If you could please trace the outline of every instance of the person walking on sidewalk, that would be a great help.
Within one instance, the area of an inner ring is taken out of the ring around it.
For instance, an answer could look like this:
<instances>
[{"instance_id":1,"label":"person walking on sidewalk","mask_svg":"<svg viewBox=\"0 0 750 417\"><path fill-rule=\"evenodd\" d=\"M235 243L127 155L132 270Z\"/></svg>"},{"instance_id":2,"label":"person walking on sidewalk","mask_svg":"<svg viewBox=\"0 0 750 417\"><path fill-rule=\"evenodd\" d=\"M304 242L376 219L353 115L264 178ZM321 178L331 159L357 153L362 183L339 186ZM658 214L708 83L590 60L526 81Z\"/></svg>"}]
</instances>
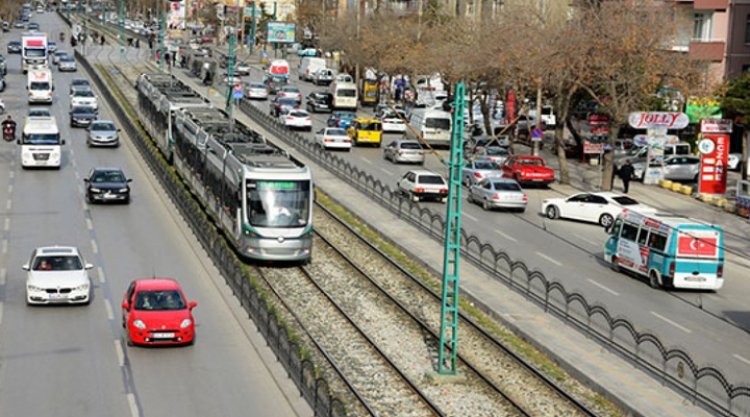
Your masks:
<instances>
[{"instance_id":1,"label":"person walking on sidewalk","mask_svg":"<svg viewBox=\"0 0 750 417\"><path fill-rule=\"evenodd\" d=\"M617 173L621 179L623 183L623 192L627 195L629 188L629 183L631 180L634 173L634 169L632 165L629 160L626 160L623 166L619 168Z\"/></svg>"}]
</instances>

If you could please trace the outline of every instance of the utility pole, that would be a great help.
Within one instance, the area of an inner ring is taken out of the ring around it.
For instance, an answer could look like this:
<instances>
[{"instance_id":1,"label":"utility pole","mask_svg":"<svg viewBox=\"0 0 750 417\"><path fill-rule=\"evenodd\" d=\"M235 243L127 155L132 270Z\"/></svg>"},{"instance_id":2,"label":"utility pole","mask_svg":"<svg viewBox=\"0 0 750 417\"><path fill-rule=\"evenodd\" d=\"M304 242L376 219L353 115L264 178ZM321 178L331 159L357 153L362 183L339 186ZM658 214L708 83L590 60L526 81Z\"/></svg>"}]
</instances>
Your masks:
<instances>
[{"instance_id":1,"label":"utility pole","mask_svg":"<svg viewBox=\"0 0 750 417\"><path fill-rule=\"evenodd\" d=\"M163 5L159 5L160 13L159 30L158 43L159 65L159 72L162 73L164 72L165 50L165 44L164 40L165 36L165 29L166 19Z\"/></svg>"},{"instance_id":2,"label":"utility pole","mask_svg":"<svg viewBox=\"0 0 750 417\"><path fill-rule=\"evenodd\" d=\"M228 54L227 61L227 77L229 81L227 84L226 110L229 116L230 122L230 131L232 131L234 126L234 85L235 48L235 44L236 28L232 28L229 38Z\"/></svg>"},{"instance_id":3,"label":"utility pole","mask_svg":"<svg viewBox=\"0 0 750 417\"><path fill-rule=\"evenodd\" d=\"M541 118L542 114L541 112L542 108L542 92L541 83L537 85L536 100L536 128L542 130L542 122ZM533 140L533 149L532 154L535 156L539 156L541 137L540 140ZM531 136L531 131L529 131L529 135Z\"/></svg>"},{"instance_id":4,"label":"utility pole","mask_svg":"<svg viewBox=\"0 0 750 417\"><path fill-rule=\"evenodd\" d=\"M124 0L118 0L118 39L120 54L120 61L124 63L125 55L125 48L124 29L125 13Z\"/></svg>"},{"instance_id":5,"label":"utility pole","mask_svg":"<svg viewBox=\"0 0 750 417\"><path fill-rule=\"evenodd\" d=\"M365 0L359 0L358 5L356 23L356 33L357 39L361 39L361 29L362 21L364 17L365 7ZM359 85L360 73L360 66L358 62L355 66L355 74L354 79L356 84Z\"/></svg>"},{"instance_id":6,"label":"utility pole","mask_svg":"<svg viewBox=\"0 0 750 417\"><path fill-rule=\"evenodd\" d=\"M464 163L463 152L464 128L465 86L463 82L458 82L454 92L453 125L451 141L451 154L449 170L449 189L446 216L442 292L441 319L438 369L438 373L442 375L456 375L457 371L459 296L459 278L460 270L459 266L461 237L461 221L462 189L461 176Z\"/></svg>"}]
</instances>

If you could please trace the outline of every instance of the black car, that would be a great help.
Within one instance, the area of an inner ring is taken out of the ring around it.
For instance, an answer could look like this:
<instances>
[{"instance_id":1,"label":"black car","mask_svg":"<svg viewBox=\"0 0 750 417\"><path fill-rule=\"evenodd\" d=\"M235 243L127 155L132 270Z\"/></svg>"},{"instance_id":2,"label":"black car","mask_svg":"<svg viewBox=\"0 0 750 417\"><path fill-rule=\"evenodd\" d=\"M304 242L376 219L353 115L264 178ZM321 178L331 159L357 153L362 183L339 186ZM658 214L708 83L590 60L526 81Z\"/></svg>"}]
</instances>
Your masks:
<instances>
[{"instance_id":1,"label":"black car","mask_svg":"<svg viewBox=\"0 0 750 417\"><path fill-rule=\"evenodd\" d=\"M92 169L84 180L86 192L86 199L88 203L103 202L119 202L127 204L130 202L130 188L129 183L133 180L127 178L120 168L106 167L97 167Z\"/></svg>"},{"instance_id":2,"label":"black car","mask_svg":"<svg viewBox=\"0 0 750 417\"><path fill-rule=\"evenodd\" d=\"M88 127L93 121L97 119L97 113L96 109L90 106L76 106L71 109L70 113L70 127Z\"/></svg>"},{"instance_id":3,"label":"black car","mask_svg":"<svg viewBox=\"0 0 750 417\"><path fill-rule=\"evenodd\" d=\"M38 23L34 22L30 22L29 24L28 22L28 30L33 31L38 31L40 27Z\"/></svg>"},{"instance_id":4,"label":"black car","mask_svg":"<svg viewBox=\"0 0 750 417\"><path fill-rule=\"evenodd\" d=\"M297 108L298 104L297 100L293 98L289 98L277 97L270 104L269 114L275 117L277 117L281 108L285 106L293 108Z\"/></svg>"},{"instance_id":5,"label":"black car","mask_svg":"<svg viewBox=\"0 0 750 417\"><path fill-rule=\"evenodd\" d=\"M22 43L19 41L10 41L7 46L7 52L10 54L20 54L21 52L22 47Z\"/></svg>"},{"instance_id":6,"label":"black car","mask_svg":"<svg viewBox=\"0 0 750 417\"><path fill-rule=\"evenodd\" d=\"M322 112L331 112L332 110L333 95L328 92L312 92L307 95L306 100L306 107L307 111L311 113Z\"/></svg>"}]
</instances>

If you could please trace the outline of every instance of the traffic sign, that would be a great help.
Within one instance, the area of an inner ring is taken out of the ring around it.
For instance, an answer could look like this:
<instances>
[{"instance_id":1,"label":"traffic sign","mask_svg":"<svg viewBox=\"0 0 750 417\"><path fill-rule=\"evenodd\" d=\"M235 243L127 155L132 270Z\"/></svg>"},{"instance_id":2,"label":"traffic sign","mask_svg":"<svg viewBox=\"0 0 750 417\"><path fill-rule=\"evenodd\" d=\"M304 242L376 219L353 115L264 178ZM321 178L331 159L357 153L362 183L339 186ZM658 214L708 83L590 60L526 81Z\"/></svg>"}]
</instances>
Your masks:
<instances>
[{"instance_id":1,"label":"traffic sign","mask_svg":"<svg viewBox=\"0 0 750 417\"><path fill-rule=\"evenodd\" d=\"M538 127L537 127L533 129L531 133L531 137L532 141L541 141L543 136L543 130Z\"/></svg>"}]
</instances>

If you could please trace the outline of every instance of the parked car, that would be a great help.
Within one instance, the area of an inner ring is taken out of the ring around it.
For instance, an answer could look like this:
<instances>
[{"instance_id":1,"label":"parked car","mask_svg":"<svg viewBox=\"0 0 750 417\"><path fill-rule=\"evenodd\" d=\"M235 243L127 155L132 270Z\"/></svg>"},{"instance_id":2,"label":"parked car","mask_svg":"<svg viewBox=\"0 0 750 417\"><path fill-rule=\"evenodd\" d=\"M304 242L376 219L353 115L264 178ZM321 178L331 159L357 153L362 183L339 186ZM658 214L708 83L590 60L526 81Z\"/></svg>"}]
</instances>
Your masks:
<instances>
[{"instance_id":1,"label":"parked car","mask_svg":"<svg viewBox=\"0 0 750 417\"><path fill-rule=\"evenodd\" d=\"M481 180L472 185L469 190L468 201L482 206L483 210L490 210L498 208L510 209L522 212L526 209L528 198L526 194L516 180L505 178L488 177Z\"/></svg>"},{"instance_id":2,"label":"parked car","mask_svg":"<svg viewBox=\"0 0 750 417\"><path fill-rule=\"evenodd\" d=\"M7 53L10 54L19 54L21 53L22 45L20 41L9 41L7 45Z\"/></svg>"},{"instance_id":3,"label":"parked car","mask_svg":"<svg viewBox=\"0 0 750 417\"><path fill-rule=\"evenodd\" d=\"M522 155L514 155L505 160L501 168L504 173L504 177L509 178L513 178L521 184L535 184L548 185L554 181L555 177L554 170L546 166L544 160L540 156Z\"/></svg>"},{"instance_id":4,"label":"parked car","mask_svg":"<svg viewBox=\"0 0 750 417\"><path fill-rule=\"evenodd\" d=\"M70 119L70 127L86 127L90 125L97 117L97 110L90 106L76 106L72 107L69 113Z\"/></svg>"},{"instance_id":5,"label":"parked car","mask_svg":"<svg viewBox=\"0 0 750 417\"><path fill-rule=\"evenodd\" d=\"M312 120L309 113L305 110L293 108L282 108L278 117L283 125L291 129L297 129L311 131L312 129Z\"/></svg>"},{"instance_id":6,"label":"parked car","mask_svg":"<svg viewBox=\"0 0 750 417\"><path fill-rule=\"evenodd\" d=\"M356 113L348 111L334 111L331 115L327 120L327 127L335 127L348 128L352 122L356 117Z\"/></svg>"},{"instance_id":7,"label":"parked car","mask_svg":"<svg viewBox=\"0 0 750 417\"><path fill-rule=\"evenodd\" d=\"M73 72L77 71L77 65L76 61L74 57L70 55L66 55L59 58L58 63L58 70L62 72Z\"/></svg>"},{"instance_id":8,"label":"parked car","mask_svg":"<svg viewBox=\"0 0 750 417\"><path fill-rule=\"evenodd\" d=\"M322 112L332 112L332 107L333 95L328 92L312 92L307 95L306 100L306 106L307 110L311 113Z\"/></svg>"},{"instance_id":9,"label":"parked car","mask_svg":"<svg viewBox=\"0 0 750 417\"><path fill-rule=\"evenodd\" d=\"M503 176L503 172L495 162L489 159L484 159L479 158L468 161L462 169L462 184L469 187L486 178L499 178Z\"/></svg>"},{"instance_id":10,"label":"parked car","mask_svg":"<svg viewBox=\"0 0 750 417\"><path fill-rule=\"evenodd\" d=\"M180 286L176 280L169 278L145 278L132 281L123 297L122 308L122 324L125 334L127 346L142 345L189 345L194 343L195 337L195 321L191 311L198 306L196 302L188 302Z\"/></svg>"},{"instance_id":11,"label":"parked car","mask_svg":"<svg viewBox=\"0 0 750 417\"><path fill-rule=\"evenodd\" d=\"M657 209L641 204L628 196L607 192L598 192L594 193L580 193L564 198L553 198L543 200L541 209L543 214L549 219L564 218L596 223L606 228L614 224L614 220L624 209L647 213L654 213Z\"/></svg>"},{"instance_id":12,"label":"parked car","mask_svg":"<svg viewBox=\"0 0 750 417\"><path fill-rule=\"evenodd\" d=\"M120 129L115 126L114 122L107 120L97 120L92 122L88 129L87 145L90 147L95 146L111 146L115 147L119 146L119 135Z\"/></svg>"},{"instance_id":13,"label":"parked car","mask_svg":"<svg viewBox=\"0 0 750 417\"><path fill-rule=\"evenodd\" d=\"M287 98L277 97L270 103L269 114L275 117L278 117L280 111L283 107L287 107L294 108L298 107L298 102L292 98Z\"/></svg>"},{"instance_id":14,"label":"parked car","mask_svg":"<svg viewBox=\"0 0 750 417\"><path fill-rule=\"evenodd\" d=\"M669 180L693 182L698 182L701 162L700 157L689 155L678 155L669 157L664 159L663 168L663 178ZM634 178L643 180L646 168L646 161L640 161L632 164L634 169Z\"/></svg>"},{"instance_id":15,"label":"parked car","mask_svg":"<svg viewBox=\"0 0 750 417\"><path fill-rule=\"evenodd\" d=\"M316 143L325 149L342 149L348 151L350 151L352 147L352 143L345 129L334 127L327 127L317 132L315 137Z\"/></svg>"},{"instance_id":16,"label":"parked car","mask_svg":"<svg viewBox=\"0 0 750 417\"><path fill-rule=\"evenodd\" d=\"M124 173L120 168L108 167L95 167L90 170L87 177L84 177L86 201L89 203L102 202L119 202L127 204L130 202L130 184L132 180L126 177Z\"/></svg>"},{"instance_id":17,"label":"parked car","mask_svg":"<svg viewBox=\"0 0 750 417\"><path fill-rule=\"evenodd\" d=\"M383 155L384 159L392 161L394 163L415 163L421 165L423 165L425 161L425 154L420 143L414 140L394 140L385 147L383 151Z\"/></svg>"},{"instance_id":18,"label":"parked car","mask_svg":"<svg viewBox=\"0 0 750 417\"><path fill-rule=\"evenodd\" d=\"M402 178L397 183L397 188L401 193L410 197L412 201L417 202L427 199L438 200L443 203L447 203L448 190L447 181L439 174L430 171L422 170L411 170L404 174Z\"/></svg>"},{"instance_id":19,"label":"parked car","mask_svg":"<svg viewBox=\"0 0 750 417\"><path fill-rule=\"evenodd\" d=\"M255 100L267 100L269 95L268 90L266 85L261 83L249 83L246 89L246 94L245 94L248 99Z\"/></svg>"},{"instance_id":20,"label":"parked car","mask_svg":"<svg viewBox=\"0 0 750 417\"><path fill-rule=\"evenodd\" d=\"M313 84L318 85L322 85L326 86L331 84L334 79L334 73L332 69L326 68L320 68L313 74L312 79Z\"/></svg>"},{"instance_id":21,"label":"parked car","mask_svg":"<svg viewBox=\"0 0 750 417\"><path fill-rule=\"evenodd\" d=\"M278 96L282 98L291 98L295 100L299 103L302 101L302 97L301 92L297 86L286 85L279 90Z\"/></svg>"},{"instance_id":22,"label":"parked car","mask_svg":"<svg viewBox=\"0 0 750 417\"><path fill-rule=\"evenodd\" d=\"M88 271L93 268L93 265L86 263L77 248L72 247L51 246L36 248L32 253L28 262L21 267L27 272L26 285L26 304L31 305L56 304L90 304L92 286Z\"/></svg>"}]
</instances>

